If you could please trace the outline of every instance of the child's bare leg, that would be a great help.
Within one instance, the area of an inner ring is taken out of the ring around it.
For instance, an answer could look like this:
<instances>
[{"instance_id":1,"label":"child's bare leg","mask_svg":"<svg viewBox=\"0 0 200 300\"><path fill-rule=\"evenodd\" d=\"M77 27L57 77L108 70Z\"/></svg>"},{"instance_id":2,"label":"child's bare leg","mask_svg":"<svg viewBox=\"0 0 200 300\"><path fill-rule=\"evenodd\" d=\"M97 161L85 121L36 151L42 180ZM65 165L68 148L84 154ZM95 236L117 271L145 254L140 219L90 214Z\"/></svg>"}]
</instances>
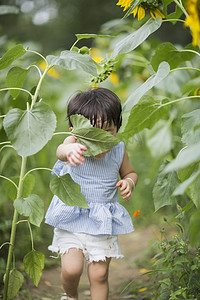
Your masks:
<instances>
[{"instance_id":1,"label":"child's bare leg","mask_svg":"<svg viewBox=\"0 0 200 300\"><path fill-rule=\"evenodd\" d=\"M88 265L88 275L90 282L91 299L94 300L107 300L109 291L108 278L109 264L111 259L107 257L106 261L93 262Z\"/></svg>"},{"instance_id":2,"label":"child's bare leg","mask_svg":"<svg viewBox=\"0 0 200 300\"><path fill-rule=\"evenodd\" d=\"M78 294L78 287L79 281L83 271L84 261L82 250L78 250L74 248L70 249L67 254L66 252L63 256L62 254L61 263L62 264L61 277L63 286L66 293L70 298L68 299L76 299L76 298Z\"/></svg>"}]
</instances>

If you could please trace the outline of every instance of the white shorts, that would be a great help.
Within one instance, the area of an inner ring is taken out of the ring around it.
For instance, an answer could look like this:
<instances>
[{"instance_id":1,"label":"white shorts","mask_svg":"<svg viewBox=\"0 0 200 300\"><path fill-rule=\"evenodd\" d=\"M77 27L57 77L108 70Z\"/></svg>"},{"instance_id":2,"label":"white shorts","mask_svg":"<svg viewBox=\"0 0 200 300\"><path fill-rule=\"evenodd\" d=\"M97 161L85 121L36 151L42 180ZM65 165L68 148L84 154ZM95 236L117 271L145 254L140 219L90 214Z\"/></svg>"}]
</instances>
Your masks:
<instances>
[{"instance_id":1,"label":"white shorts","mask_svg":"<svg viewBox=\"0 0 200 300\"><path fill-rule=\"evenodd\" d=\"M74 248L82 250L87 262L90 263L94 261L105 261L107 257L110 258L122 258L123 256L120 251L120 248L118 242L118 235L111 236L107 235L91 235L83 233L75 233L55 228L54 231L54 235L52 244L47 248L51 251L61 255L68 253L69 249Z\"/></svg>"}]
</instances>

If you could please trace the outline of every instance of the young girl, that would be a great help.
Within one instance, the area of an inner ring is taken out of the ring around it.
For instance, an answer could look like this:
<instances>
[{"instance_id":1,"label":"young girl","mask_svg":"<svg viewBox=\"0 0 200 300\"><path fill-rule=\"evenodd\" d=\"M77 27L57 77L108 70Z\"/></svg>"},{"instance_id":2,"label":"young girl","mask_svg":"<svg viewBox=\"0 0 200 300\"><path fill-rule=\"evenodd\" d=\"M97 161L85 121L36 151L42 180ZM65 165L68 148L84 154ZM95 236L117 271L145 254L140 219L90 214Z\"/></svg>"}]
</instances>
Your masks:
<instances>
[{"instance_id":1,"label":"young girl","mask_svg":"<svg viewBox=\"0 0 200 300\"><path fill-rule=\"evenodd\" d=\"M83 271L84 257L88 263L88 275L90 283L91 300L108 300L108 276L109 264L112 257L118 258L122 257L118 243L118 234L131 233L134 229L131 218L125 208L118 203L118 189L119 187L123 199L127 201L131 199L132 192L137 182L137 175L130 161L123 142L120 142L115 146L111 150L93 157L84 157L84 151L88 151L84 145L77 143L77 139L74 135L65 139L63 143L57 148L57 156L59 160L53 169L59 174L62 175L69 173L74 181L80 185L82 193L85 197L89 208L86 209L75 206L68 206L61 201L57 196L54 196L46 215L46 223L54 227L54 238L49 250L61 254L61 259L62 267L61 276L64 289L69 299L74 300L79 296L77 291L80 278ZM73 124L71 123L70 116L76 114L80 114L89 119L92 125L107 131L115 136L120 128L122 120L121 115L121 105L117 96L109 90L104 88L95 88L79 93L70 100L68 107L67 117L69 121L70 130L73 132ZM117 179L120 174L121 180ZM68 160L68 164L64 163Z\"/></svg>"}]
</instances>

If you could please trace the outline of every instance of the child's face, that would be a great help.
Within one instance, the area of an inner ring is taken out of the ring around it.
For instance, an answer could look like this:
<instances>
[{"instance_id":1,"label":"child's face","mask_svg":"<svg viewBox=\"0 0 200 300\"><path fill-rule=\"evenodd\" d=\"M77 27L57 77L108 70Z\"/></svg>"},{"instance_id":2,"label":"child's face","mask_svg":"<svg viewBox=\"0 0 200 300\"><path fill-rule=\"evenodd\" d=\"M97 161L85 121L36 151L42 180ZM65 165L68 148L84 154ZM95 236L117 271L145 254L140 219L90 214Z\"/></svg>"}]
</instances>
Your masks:
<instances>
[{"instance_id":1,"label":"child's face","mask_svg":"<svg viewBox=\"0 0 200 300\"><path fill-rule=\"evenodd\" d=\"M97 128L99 128L103 129L103 130L108 132L114 136L118 135L117 134L117 126L115 126L113 122L111 124L107 123L107 121L104 122L103 127L101 127L101 119L100 119L96 122L98 123L94 126Z\"/></svg>"}]
</instances>

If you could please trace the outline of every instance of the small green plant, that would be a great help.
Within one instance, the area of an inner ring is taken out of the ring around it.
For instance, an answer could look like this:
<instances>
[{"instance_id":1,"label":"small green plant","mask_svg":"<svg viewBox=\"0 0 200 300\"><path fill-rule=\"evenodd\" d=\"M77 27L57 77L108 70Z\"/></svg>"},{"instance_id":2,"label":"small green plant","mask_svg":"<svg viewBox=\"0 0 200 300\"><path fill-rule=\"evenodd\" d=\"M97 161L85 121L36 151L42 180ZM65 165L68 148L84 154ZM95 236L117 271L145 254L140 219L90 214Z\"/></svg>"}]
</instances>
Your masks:
<instances>
[{"instance_id":1,"label":"small green plant","mask_svg":"<svg viewBox=\"0 0 200 300\"><path fill-rule=\"evenodd\" d=\"M154 280L155 287L153 291L153 296L157 299L188 299L198 299L200 292L200 284L199 280L200 272L200 248L195 249L191 247L189 241L184 239L177 235L175 235L170 239L166 239L159 243L158 245L160 252L154 256L155 261L152 267L152 276Z\"/></svg>"}]
</instances>

